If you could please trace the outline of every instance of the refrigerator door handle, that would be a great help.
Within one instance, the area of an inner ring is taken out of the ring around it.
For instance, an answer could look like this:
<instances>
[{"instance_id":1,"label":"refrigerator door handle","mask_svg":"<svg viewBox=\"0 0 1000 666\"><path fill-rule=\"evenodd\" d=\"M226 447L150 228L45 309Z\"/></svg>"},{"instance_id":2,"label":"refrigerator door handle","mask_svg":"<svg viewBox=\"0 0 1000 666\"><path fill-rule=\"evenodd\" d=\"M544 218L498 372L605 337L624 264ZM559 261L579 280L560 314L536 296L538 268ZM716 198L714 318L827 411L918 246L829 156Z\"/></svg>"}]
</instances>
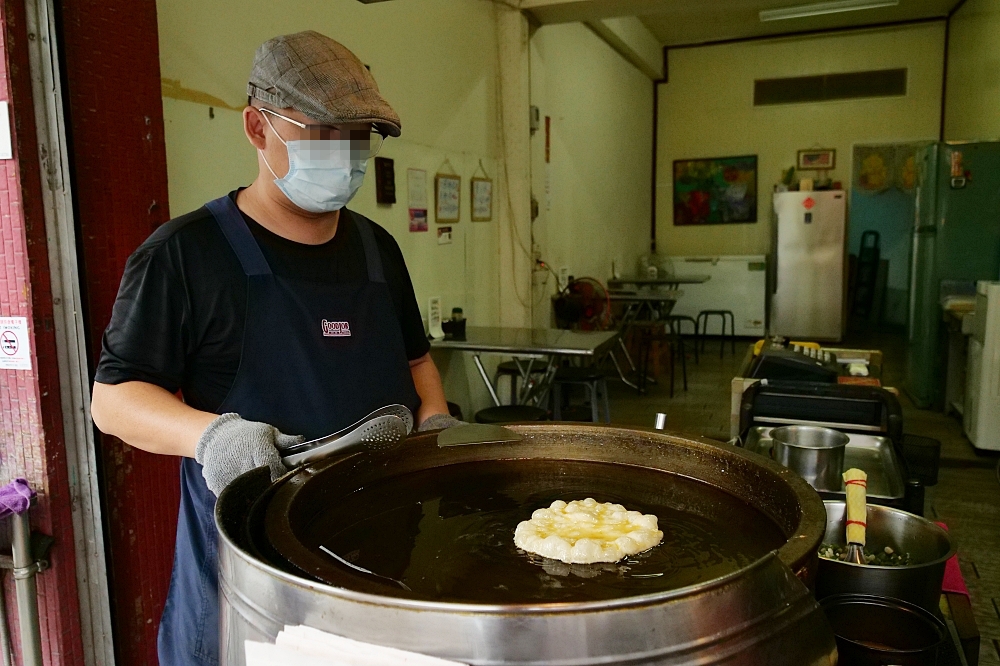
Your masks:
<instances>
[{"instance_id":1,"label":"refrigerator door handle","mask_svg":"<svg viewBox=\"0 0 1000 666\"><path fill-rule=\"evenodd\" d=\"M778 287L778 214L776 209L773 205L772 210L772 245L770 273L771 273L771 294L776 294Z\"/></svg>"}]
</instances>

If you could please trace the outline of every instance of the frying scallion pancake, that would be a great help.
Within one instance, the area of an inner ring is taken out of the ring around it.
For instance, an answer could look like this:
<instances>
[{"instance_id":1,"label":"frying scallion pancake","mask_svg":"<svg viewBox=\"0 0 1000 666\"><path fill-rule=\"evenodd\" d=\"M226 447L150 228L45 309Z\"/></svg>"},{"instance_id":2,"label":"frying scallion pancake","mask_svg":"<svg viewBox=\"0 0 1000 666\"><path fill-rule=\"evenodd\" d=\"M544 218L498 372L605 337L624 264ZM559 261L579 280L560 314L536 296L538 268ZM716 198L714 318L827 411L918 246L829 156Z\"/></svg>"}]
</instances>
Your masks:
<instances>
[{"instance_id":1,"label":"frying scallion pancake","mask_svg":"<svg viewBox=\"0 0 1000 666\"><path fill-rule=\"evenodd\" d=\"M548 507L534 511L531 518L518 524L514 536L515 545L525 551L571 564L588 564L602 562L616 562L628 556L645 551L660 543L664 535L658 528L656 516L628 510L620 504L600 503L591 498L568 502L557 500Z\"/></svg>"}]
</instances>

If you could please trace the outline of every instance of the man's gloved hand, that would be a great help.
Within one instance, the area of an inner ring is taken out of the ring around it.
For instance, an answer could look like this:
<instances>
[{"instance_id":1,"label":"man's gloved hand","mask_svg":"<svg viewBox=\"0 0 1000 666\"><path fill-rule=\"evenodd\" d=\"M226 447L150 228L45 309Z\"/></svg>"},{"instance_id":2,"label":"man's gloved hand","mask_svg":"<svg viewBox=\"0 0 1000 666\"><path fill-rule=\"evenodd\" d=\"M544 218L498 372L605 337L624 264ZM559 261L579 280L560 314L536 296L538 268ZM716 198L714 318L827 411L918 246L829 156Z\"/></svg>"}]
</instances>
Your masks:
<instances>
[{"instance_id":1,"label":"man's gloved hand","mask_svg":"<svg viewBox=\"0 0 1000 666\"><path fill-rule=\"evenodd\" d=\"M303 437L283 434L271 425L244 420L236 413L227 413L216 418L201 435L195 450L195 459L203 465L203 475L210 490L218 496L225 487L243 473L261 466L269 466L272 482L287 472L280 458L279 449L283 449L303 441Z\"/></svg>"},{"instance_id":2,"label":"man's gloved hand","mask_svg":"<svg viewBox=\"0 0 1000 666\"><path fill-rule=\"evenodd\" d=\"M467 423L457 419L447 414L433 414L418 425L417 431L422 432L431 430L444 429L460 425L467 425Z\"/></svg>"}]
</instances>

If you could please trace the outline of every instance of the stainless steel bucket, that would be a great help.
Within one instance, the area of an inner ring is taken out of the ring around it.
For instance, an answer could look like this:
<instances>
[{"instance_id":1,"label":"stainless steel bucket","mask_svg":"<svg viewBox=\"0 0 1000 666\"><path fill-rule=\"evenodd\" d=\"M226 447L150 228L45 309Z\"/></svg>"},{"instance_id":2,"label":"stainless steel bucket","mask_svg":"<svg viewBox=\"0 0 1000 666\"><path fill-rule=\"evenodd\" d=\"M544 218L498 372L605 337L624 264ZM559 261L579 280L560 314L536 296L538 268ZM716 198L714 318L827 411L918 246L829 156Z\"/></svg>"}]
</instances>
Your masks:
<instances>
[{"instance_id":1,"label":"stainless steel bucket","mask_svg":"<svg viewBox=\"0 0 1000 666\"><path fill-rule=\"evenodd\" d=\"M842 488L842 477L846 445L849 441L849 437L839 431L823 427L803 425L794 425L772 429L771 434L773 441L773 453L776 460L801 476L813 487L819 490L838 491Z\"/></svg>"},{"instance_id":2,"label":"stainless steel bucket","mask_svg":"<svg viewBox=\"0 0 1000 666\"><path fill-rule=\"evenodd\" d=\"M387 470L438 466L472 460L526 458L592 460L641 467L699 479L763 510L785 534L786 544L732 573L704 583L663 592L600 601L506 605L428 601L320 583L279 568L255 552L247 518L257 500L275 491L265 469L247 473L225 490L218 502L221 664L244 666L244 640L272 641L284 625L303 624L351 638L479 665L560 665L621 664L650 665L705 664L834 665L836 652L833 635L818 605L801 579L811 579L825 519L819 497L800 478L769 460L733 447L658 433L600 426L518 425L524 442L439 448L433 434L411 438L397 456L378 463ZM299 472L284 483L305 483L350 465L338 461Z\"/></svg>"}]
</instances>

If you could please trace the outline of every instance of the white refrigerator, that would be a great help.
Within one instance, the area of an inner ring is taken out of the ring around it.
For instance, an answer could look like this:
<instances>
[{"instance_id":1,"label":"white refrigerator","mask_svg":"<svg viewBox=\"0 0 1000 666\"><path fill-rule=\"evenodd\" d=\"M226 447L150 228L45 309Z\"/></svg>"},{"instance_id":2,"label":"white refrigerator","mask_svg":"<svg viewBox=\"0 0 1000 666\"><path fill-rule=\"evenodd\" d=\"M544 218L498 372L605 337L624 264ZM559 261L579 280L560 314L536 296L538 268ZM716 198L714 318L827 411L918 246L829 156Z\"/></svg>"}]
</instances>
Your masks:
<instances>
[{"instance_id":1,"label":"white refrigerator","mask_svg":"<svg viewBox=\"0 0 1000 666\"><path fill-rule=\"evenodd\" d=\"M768 333L802 340L840 341L845 330L846 238L846 195L844 191L831 191L774 193L773 200L775 237L773 241L773 278Z\"/></svg>"},{"instance_id":2,"label":"white refrigerator","mask_svg":"<svg viewBox=\"0 0 1000 666\"><path fill-rule=\"evenodd\" d=\"M967 380L963 418L964 429L969 439L977 449L1000 450L1000 282L979 281L977 285L977 299L971 334L968 344L967 369Z\"/></svg>"}]
</instances>

